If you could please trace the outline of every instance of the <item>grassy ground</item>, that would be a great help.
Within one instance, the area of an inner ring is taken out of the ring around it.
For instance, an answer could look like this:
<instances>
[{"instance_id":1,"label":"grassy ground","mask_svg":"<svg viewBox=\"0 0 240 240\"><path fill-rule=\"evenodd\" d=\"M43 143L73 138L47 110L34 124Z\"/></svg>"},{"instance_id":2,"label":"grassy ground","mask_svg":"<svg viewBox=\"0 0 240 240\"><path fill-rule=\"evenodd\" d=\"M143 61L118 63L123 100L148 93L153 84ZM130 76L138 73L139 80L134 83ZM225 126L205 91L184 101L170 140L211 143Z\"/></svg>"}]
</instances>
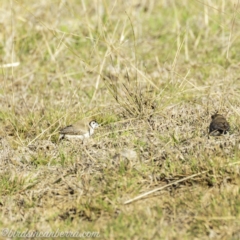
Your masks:
<instances>
[{"instance_id":1,"label":"grassy ground","mask_svg":"<svg viewBox=\"0 0 240 240\"><path fill-rule=\"evenodd\" d=\"M128 1L73 1L17 1L0 0L0 48L1 56L0 97L0 223L3 238L3 231L60 231L99 232L100 239L240 239L240 197L239 193L240 175L240 133L239 66L240 32L239 5L237 0L222 0L146 1L142 0ZM58 141L58 129L85 117L94 117L103 125L84 146L80 142ZM230 135L208 138L207 133L212 114L217 111L227 117L231 127ZM145 193L149 193L137 200L133 198Z\"/></svg>"}]
</instances>

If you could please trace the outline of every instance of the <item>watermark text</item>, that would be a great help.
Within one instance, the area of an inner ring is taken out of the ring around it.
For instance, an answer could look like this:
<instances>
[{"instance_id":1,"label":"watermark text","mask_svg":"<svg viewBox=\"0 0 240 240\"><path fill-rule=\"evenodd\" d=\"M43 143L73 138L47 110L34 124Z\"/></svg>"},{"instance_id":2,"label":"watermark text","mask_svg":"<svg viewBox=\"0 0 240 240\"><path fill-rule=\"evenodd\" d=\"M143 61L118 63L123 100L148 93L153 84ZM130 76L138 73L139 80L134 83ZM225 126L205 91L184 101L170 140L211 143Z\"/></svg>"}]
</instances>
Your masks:
<instances>
[{"instance_id":1,"label":"watermark text","mask_svg":"<svg viewBox=\"0 0 240 240\"><path fill-rule=\"evenodd\" d=\"M88 232L70 231L61 231L58 229L55 231L39 231L31 230L21 231L17 231L7 228L5 228L1 230L1 233L2 237L15 238L96 238L100 237L100 236L99 232Z\"/></svg>"}]
</instances>

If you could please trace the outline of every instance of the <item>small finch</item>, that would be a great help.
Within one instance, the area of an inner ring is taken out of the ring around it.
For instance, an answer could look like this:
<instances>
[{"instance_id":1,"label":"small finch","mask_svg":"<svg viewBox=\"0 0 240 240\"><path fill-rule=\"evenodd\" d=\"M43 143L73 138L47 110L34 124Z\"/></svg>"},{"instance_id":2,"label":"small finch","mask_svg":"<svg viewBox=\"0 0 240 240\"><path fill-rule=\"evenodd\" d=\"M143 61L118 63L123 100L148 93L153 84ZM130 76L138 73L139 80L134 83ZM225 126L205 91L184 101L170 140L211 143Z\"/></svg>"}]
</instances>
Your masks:
<instances>
[{"instance_id":1,"label":"small finch","mask_svg":"<svg viewBox=\"0 0 240 240\"><path fill-rule=\"evenodd\" d=\"M223 134L225 134L230 131L230 126L225 117L217 113L215 113L215 114L211 116L212 120L209 127L209 135L214 136L219 136Z\"/></svg>"},{"instance_id":2,"label":"small finch","mask_svg":"<svg viewBox=\"0 0 240 240\"><path fill-rule=\"evenodd\" d=\"M74 124L67 126L59 131L60 135L59 140L61 140L65 138L70 139L72 138L84 140L85 138L89 138L92 134L93 135L95 129L98 128L99 124L94 120L83 120Z\"/></svg>"}]
</instances>

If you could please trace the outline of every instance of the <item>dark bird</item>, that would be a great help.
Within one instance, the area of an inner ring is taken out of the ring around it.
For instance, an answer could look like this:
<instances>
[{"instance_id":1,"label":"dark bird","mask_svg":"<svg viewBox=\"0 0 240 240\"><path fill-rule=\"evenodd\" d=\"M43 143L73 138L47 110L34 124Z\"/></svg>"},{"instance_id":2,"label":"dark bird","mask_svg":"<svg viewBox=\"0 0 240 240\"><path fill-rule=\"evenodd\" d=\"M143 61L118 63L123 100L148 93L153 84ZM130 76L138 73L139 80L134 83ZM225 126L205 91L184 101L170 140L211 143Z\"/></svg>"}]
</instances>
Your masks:
<instances>
[{"instance_id":1,"label":"dark bird","mask_svg":"<svg viewBox=\"0 0 240 240\"><path fill-rule=\"evenodd\" d=\"M209 135L214 136L219 136L223 134L225 134L230 131L230 126L225 117L220 114L216 113L215 114L211 116L212 120L209 127Z\"/></svg>"}]
</instances>

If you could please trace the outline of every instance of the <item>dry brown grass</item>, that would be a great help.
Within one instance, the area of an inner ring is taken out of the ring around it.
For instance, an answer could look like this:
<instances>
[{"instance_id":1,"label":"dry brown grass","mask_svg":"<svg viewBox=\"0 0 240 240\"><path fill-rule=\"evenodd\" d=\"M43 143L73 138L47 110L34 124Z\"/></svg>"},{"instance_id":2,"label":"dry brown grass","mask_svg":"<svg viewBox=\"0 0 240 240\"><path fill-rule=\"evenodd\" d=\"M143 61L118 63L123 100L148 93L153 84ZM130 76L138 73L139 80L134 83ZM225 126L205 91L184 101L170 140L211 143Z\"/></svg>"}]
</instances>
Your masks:
<instances>
[{"instance_id":1,"label":"dry brown grass","mask_svg":"<svg viewBox=\"0 0 240 240\"><path fill-rule=\"evenodd\" d=\"M240 143L239 122L240 118L239 95L239 6L237 1L148 1L29 1L13 1L2 0L0 6L1 13L0 22L1 29L0 38L1 63L0 94L0 189L1 229L10 229L14 231L90 231L99 232L102 239L240 239L239 155ZM63 141L58 143L58 129L85 116L94 116L102 125L85 146L78 142ZM216 110L226 116L231 126L230 135L208 138L208 128L212 115ZM125 202L155 189L160 189L129 204Z\"/></svg>"}]
</instances>

